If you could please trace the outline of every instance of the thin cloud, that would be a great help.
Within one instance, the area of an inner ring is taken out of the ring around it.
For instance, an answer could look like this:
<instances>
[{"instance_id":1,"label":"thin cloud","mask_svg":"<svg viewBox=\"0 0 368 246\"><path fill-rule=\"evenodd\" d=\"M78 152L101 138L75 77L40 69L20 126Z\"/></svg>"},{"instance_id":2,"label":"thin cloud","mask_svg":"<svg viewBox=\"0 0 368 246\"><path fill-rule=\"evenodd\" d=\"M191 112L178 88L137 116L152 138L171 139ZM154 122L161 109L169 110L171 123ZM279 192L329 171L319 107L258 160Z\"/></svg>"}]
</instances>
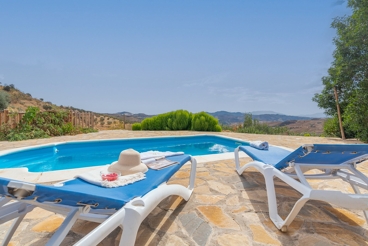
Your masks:
<instances>
[{"instance_id":1,"label":"thin cloud","mask_svg":"<svg viewBox=\"0 0 368 246\"><path fill-rule=\"evenodd\" d=\"M224 97L228 100L232 100L238 103L247 103L251 104L253 103L260 104L264 103L265 104L282 104L286 103L285 97L286 99L290 94L286 93L268 92L253 90L243 87L224 88L220 88L211 87L208 92L214 96Z\"/></svg>"},{"instance_id":2,"label":"thin cloud","mask_svg":"<svg viewBox=\"0 0 368 246\"><path fill-rule=\"evenodd\" d=\"M333 8L335 6L339 6L344 4L345 2L345 0L337 0L332 3Z\"/></svg>"},{"instance_id":3,"label":"thin cloud","mask_svg":"<svg viewBox=\"0 0 368 246\"><path fill-rule=\"evenodd\" d=\"M222 83L224 82L227 76L224 74L220 75L218 75L210 76L205 78L193 80L191 81L183 82L182 85L184 87L204 86L206 85Z\"/></svg>"},{"instance_id":4,"label":"thin cloud","mask_svg":"<svg viewBox=\"0 0 368 246\"><path fill-rule=\"evenodd\" d=\"M289 105L291 101L297 100L295 99L300 98L310 98L311 101L315 93L319 92L323 89L323 85L319 85L307 89L301 88L300 90L284 92L255 90L248 87L237 87L229 88L209 87L208 91L213 97L222 98L225 100L230 100L237 103L241 104L258 105L269 105L267 106L276 105Z\"/></svg>"}]
</instances>

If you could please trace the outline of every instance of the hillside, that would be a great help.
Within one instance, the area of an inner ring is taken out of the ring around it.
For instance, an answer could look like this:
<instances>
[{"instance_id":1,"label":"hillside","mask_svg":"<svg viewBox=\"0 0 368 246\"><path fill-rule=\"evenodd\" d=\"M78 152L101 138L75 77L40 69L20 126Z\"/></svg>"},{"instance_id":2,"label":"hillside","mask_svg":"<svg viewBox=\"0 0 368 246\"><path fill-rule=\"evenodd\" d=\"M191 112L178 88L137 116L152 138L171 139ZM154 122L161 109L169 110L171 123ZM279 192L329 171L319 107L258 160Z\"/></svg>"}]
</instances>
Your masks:
<instances>
[{"instance_id":1,"label":"hillside","mask_svg":"<svg viewBox=\"0 0 368 246\"><path fill-rule=\"evenodd\" d=\"M244 122L245 114L246 113L236 112L219 111L212 113L208 113L215 117L219 120L220 124L228 125L237 124L241 124ZM262 122L275 122L273 121L281 122L293 120L309 120L312 118L306 117L296 116L292 116L280 114L259 114L257 115L252 115L252 118L258 120Z\"/></svg>"},{"instance_id":2,"label":"hillside","mask_svg":"<svg viewBox=\"0 0 368 246\"><path fill-rule=\"evenodd\" d=\"M300 134L309 133L317 135L321 135L323 132L323 126L326 119L313 118L315 119L305 120L292 120L281 122L265 122L270 126L274 126L272 127L278 126L287 127L291 132Z\"/></svg>"},{"instance_id":3,"label":"hillside","mask_svg":"<svg viewBox=\"0 0 368 246\"><path fill-rule=\"evenodd\" d=\"M55 110L64 108L53 104L50 102L44 102L42 98L38 99L37 98L33 98L31 94L22 92L16 88L12 84L10 85L0 85L0 90L4 90L5 91L9 94L10 98L10 102L7 108L10 112L25 112L27 108L32 106L40 108L41 111L48 110Z\"/></svg>"},{"instance_id":4,"label":"hillside","mask_svg":"<svg viewBox=\"0 0 368 246\"><path fill-rule=\"evenodd\" d=\"M153 116L155 115L149 115L142 113L134 114L129 112L123 111L124 112L120 112L112 114L105 114L116 118L125 121L123 122L132 123L140 122L146 118L148 118Z\"/></svg>"},{"instance_id":5,"label":"hillside","mask_svg":"<svg viewBox=\"0 0 368 246\"><path fill-rule=\"evenodd\" d=\"M56 105L51 102L46 102L41 98L35 98L29 93L25 93L16 88L14 85L0 85L0 90L4 90L9 94L10 98L10 102L7 108L8 111L13 112L25 112L28 107L38 107L41 111L50 110L76 110L82 112L89 112L82 109L72 107L68 107L60 106ZM94 112L95 116L95 127L100 130L113 129L119 129L124 128L124 124L121 120L110 115L98 113Z\"/></svg>"}]
</instances>

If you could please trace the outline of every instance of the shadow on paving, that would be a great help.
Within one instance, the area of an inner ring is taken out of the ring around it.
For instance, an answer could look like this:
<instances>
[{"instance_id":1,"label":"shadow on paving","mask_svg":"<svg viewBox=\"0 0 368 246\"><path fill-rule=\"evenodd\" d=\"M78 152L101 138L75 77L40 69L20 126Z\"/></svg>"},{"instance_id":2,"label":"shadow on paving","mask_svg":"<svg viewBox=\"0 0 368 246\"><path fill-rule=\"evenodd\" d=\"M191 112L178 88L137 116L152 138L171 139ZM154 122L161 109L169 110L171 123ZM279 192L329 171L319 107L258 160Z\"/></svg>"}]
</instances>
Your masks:
<instances>
[{"instance_id":1,"label":"shadow on paving","mask_svg":"<svg viewBox=\"0 0 368 246\"><path fill-rule=\"evenodd\" d=\"M240 181L236 187L243 189L246 194L243 202L251 204L260 221L266 230L277 235L278 240L283 244L294 244L297 240L301 246L300 239L304 239L305 244L309 241L312 245L314 240L316 244L323 243L335 243L345 245L366 245L368 239L367 230L339 210L334 208L331 204L321 201L315 201L309 200L303 207L289 227L288 232L283 233L277 229L269 218L267 196L264 176L254 169L249 169L244 171L240 177ZM275 186L277 198L278 213L282 219L285 219L298 199L302 197L300 193L279 179L275 178ZM357 211L359 214L363 211Z\"/></svg>"}]
</instances>

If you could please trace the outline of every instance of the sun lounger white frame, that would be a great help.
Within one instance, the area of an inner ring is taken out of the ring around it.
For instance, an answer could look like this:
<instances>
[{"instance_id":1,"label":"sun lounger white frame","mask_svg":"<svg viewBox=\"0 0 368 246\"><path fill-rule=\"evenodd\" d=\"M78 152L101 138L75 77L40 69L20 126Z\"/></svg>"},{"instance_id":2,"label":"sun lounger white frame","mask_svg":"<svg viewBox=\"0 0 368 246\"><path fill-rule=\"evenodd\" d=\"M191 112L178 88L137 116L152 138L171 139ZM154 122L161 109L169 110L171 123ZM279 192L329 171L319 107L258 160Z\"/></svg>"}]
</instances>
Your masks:
<instances>
[{"instance_id":1,"label":"sun lounger white frame","mask_svg":"<svg viewBox=\"0 0 368 246\"><path fill-rule=\"evenodd\" d=\"M263 174L265 180L268 202L269 214L270 218L277 228L283 232L287 232L289 226L307 201L312 200L319 200L334 204L349 209L363 210L365 217L368 223L368 195L362 195L358 187L368 190L368 178L362 173L356 169L356 165L352 160L347 163L342 163L338 165L309 164L305 163L296 163L287 170L280 171L273 166L259 161L252 161L242 166L240 165L239 152L239 146L234 150L236 169L239 176L247 169L253 167ZM274 177L278 178L302 194L302 196L295 204L284 221L278 214L276 194L275 190ZM311 187L306 179L339 179L339 178L349 183L356 194L346 193L340 191L330 190L316 190ZM320 169L325 172L322 174L305 174L304 172L312 169ZM355 161L360 160L365 157L361 157Z\"/></svg>"},{"instance_id":2,"label":"sun lounger white frame","mask_svg":"<svg viewBox=\"0 0 368 246\"><path fill-rule=\"evenodd\" d=\"M79 219L101 223L101 224L75 244L80 246L85 245L91 246L99 243L115 229L119 226L124 228L122 237L119 245L134 246L138 230L141 223L162 200L172 195L177 195L182 197L187 201L193 192L195 179L197 162L195 158L191 157L191 168L188 188L177 184L169 184L165 182L142 197L135 198L127 203L118 211L110 209L97 209L91 210L90 205L80 206L76 207L44 202L43 203L22 199L18 199L14 202L14 198L4 197L0 199L0 224L15 219L8 231L1 245L8 245L15 231L27 213L38 207L60 214L66 215L65 219L61 225L50 239L46 245L49 246L59 245L64 239L77 219ZM18 181L11 181L7 187L16 188L20 191L27 192L35 189L35 185Z\"/></svg>"}]
</instances>

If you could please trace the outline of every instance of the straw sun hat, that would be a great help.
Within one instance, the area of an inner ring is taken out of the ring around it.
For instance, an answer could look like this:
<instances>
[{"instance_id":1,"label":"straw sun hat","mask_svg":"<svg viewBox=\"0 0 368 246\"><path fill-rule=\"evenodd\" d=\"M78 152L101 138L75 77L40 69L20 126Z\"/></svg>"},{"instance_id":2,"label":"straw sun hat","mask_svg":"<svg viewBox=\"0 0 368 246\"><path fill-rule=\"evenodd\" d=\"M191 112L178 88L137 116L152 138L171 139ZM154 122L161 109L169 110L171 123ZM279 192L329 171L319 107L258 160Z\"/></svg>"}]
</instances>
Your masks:
<instances>
[{"instance_id":1,"label":"straw sun hat","mask_svg":"<svg viewBox=\"0 0 368 246\"><path fill-rule=\"evenodd\" d=\"M138 152L133 149L128 149L121 152L118 161L114 162L108 167L108 171L111 172L120 172L122 176L123 175L127 175L136 173L140 172L144 173L148 170L147 166L143 163L142 164L140 156L139 152Z\"/></svg>"}]
</instances>

